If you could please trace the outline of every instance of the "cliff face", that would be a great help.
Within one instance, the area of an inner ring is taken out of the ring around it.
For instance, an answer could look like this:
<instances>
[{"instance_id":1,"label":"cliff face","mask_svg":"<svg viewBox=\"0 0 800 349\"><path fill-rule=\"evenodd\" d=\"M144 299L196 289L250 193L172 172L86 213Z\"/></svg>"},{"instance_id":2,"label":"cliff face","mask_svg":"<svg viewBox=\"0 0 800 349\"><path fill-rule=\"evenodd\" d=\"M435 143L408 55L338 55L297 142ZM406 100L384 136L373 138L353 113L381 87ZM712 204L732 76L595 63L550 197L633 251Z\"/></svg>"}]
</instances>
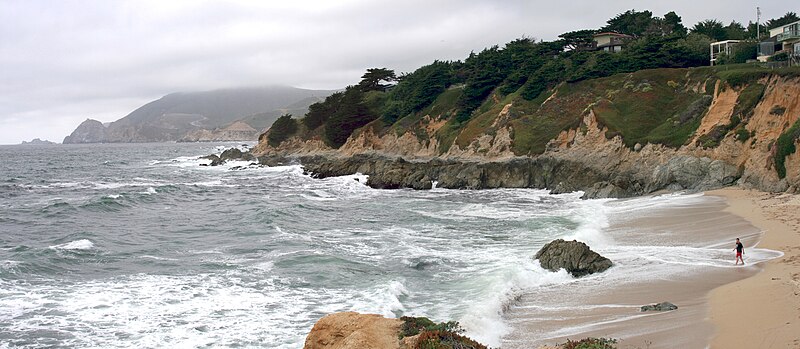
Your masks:
<instances>
[{"instance_id":1,"label":"cliff face","mask_svg":"<svg viewBox=\"0 0 800 349\"><path fill-rule=\"evenodd\" d=\"M800 117L800 77L768 74L742 82L730 82L701 70L685 69L662 69L561 85L539 100L527 101L517 97L493 94L479 111L466 123L458 125L445 113L419 115L413 122L385 125L378 120L354 132L340 149L330 149L320 138L294 137L274 148L261 141L254 151L258 155L302 156L323 155L326 160L306 157L307 169L324 176L359 171L371 175L378 187L431 187L415 181L437 181L445 187L541 187L558 191L586 190L589 197L638 195L664 189L705 189L735 184L770 191L800 190L800 154L794 152L785 157L785 178L780 178L776 166L779 138L787 133ZM444 164L454 168L466 181L452 181L458 176L443 169Z\"/></svg>"},{"instance_id":2,"label":"cliff face","mask_svg":"<svg viewBox=\"0 0 800 349\"><path fill-rule=\"evenodd\" d=\"M260 132L249 125L241 121L238 121L226 127L213 130L201 129L190 131L178 140L181 142L198 142L223 141L254 140L258 138Z\"/></svg>"}]
</instances>

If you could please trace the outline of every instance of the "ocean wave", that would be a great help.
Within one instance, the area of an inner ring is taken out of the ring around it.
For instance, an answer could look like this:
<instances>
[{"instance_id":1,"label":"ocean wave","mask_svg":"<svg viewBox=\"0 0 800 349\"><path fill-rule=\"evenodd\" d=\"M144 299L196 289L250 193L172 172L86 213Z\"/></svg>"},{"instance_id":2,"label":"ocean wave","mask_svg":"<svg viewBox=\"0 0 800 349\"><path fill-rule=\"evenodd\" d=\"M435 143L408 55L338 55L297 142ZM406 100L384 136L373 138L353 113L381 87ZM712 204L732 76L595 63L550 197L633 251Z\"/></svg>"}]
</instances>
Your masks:
<instances>
[{"instance_id":1,"label":"ocean wave","mask_svg":"<svg viewBox=\"0 0 800 349\"><path fill-rule=\"evenodd\" d=\"M384 284L378 285L368 290L362 291L353 304L352 307L362 312L382 314L385 317L393 318L401 316L406 309L403 301L411 294L401 280L395 280Z\"/></svg>"},{"instance_id":2,"label":"ocean wave","mask_svg":"<svg viewBox=\"0 0 800 349\"><path fill-rule=\"evenodd\" d=\"M486 275L486 279L475 280L490 285L481 291L485 294L483 301L475 303L458 321L465 329L468 335L482 343L498 348L502 342L502 337L509 333L511 329L503 320L503 315L511 306L515 305L523 294L531 292L536 288L564 284L576 280L564 270L557 272L550 272L542 268L537 261L528 258L515 262L506 273Z\"/></svg>"},{"instance_id":3,"label":"ocean wave","mask_svg":"<svg viewBox=\"0 0 800 349\"><path fill-rule=\"evenodd\" d=\"M70 203L63 201L59 198L48 200L44 207L40 209L40 212L48 217L51 217L64 214L69 214L77 211L78 209Z\"/></svg>"},{"instance_id":4,"label":"ocean wave","mask_svg":"<svg viewBox=\"0 0 800 349\"><path fill-rule=\"evenodd\" d=\"M72 241L62 244L54 245L47 247L55 250L89 250L94 248L94 243L87 239L81 239L79 240Z\"/></svg>"}]
</instances>

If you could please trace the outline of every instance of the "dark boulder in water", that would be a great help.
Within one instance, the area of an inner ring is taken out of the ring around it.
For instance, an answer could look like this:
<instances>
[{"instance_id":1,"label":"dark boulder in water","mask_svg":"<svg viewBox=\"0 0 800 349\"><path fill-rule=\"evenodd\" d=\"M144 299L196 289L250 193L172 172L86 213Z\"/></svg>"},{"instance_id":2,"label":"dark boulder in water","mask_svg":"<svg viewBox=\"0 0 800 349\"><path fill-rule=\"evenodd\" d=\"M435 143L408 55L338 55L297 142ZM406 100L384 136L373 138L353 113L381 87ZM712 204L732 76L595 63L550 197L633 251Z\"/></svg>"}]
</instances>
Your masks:
<instances>
[{"instance_id":1,"label":"dark boulder in water","mask_svg":"<svg viewBox=\"0 0 800 349\"><path fill-rule=\"evenodd\" d=\"M250 153L246 151L242 151L237 148L231 148L223 151L219 157L222 161L235 160L254 161L256 160L255 156Z\"/></svg>"},{"instance_id":2,"label":"dark boulder in water","mask_svg":"<svg viewBox=\"0 0 800 349\"><path fill-rule=\"evenodd\" d=\"M576 241L566 241L562 239L557 239L547 244L540 249L534 257L539 260L542 267L551 271L557 271L562 268L574 276L578 277L604 271L611 267L613 263L608 259L591 250L586 244Z\"/></svg>"},{"instance_id":3,"label":"dark boulder in water","mask_svg":"<svg viewBox=\"0 0 800 349\"><path fill-rule=\"evenodd\" d=\"M216 166L221 165L224 161L218 156L214 154L213 154L199 158L202 159L206 159L211 160L211 163L207 164L201 164L201 166Z\"/></svg>"},{"instance_id":4,"label":"dark boulder in water","mask_svg":"<svg viewBox=\"0 0 800 349\"><path fill-rule=\"evenodd\" d=\"M642 306L640 311L642 312L651 311L668 311L675 310L679 307L669 302L662 302L655 304Z\"/></svg>"},{"instance_id":5,"label":"dark boulder in water","mask_svg":"<svg viewBox=\"0 0 800 349\"><path fill-rule=\"evenodd\" d=\"M219 156L214 154L202 157L199 159L206 159L211 160L211 164L201 164L201 166L217 166L222 164L229 160L259 161L256 157L249 152L245 151L244 152L237 148L231 148L223 151Z\"/></svg>"}]
</instances>

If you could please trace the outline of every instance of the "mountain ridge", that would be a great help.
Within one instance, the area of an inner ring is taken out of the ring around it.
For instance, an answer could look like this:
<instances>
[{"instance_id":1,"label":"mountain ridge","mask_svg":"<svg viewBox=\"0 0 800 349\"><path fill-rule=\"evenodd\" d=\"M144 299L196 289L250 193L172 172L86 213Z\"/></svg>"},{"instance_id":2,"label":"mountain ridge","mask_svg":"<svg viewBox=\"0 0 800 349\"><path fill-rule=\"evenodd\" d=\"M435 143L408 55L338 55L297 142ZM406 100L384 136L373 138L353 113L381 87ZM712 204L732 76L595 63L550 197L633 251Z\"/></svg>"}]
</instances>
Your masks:
<instances>
[{"instance_id":1,"label":"mountain ridge","mask_svg":"<svg viewBox=\"0 0 800 349\"><path fill-rule=\"evenodd\" d=\"M116 143L176 141L190 139L197 141L224 140L255 140L259 132L266 128L283 113L304 114L310 104L320 101L334 91L303 89L285 86L265 86L261 87L229 88L194 92L177 92L168 94L156 100L146 103L125 116L107 125L97 122L85 121L64 139L64 144L77 143ZM256 130L248 133L226 133L222 130L240 120ZM223 132L215 135L215 130ZM188 137L191 132L195 137Z\"/></svg>"}]
</instances>

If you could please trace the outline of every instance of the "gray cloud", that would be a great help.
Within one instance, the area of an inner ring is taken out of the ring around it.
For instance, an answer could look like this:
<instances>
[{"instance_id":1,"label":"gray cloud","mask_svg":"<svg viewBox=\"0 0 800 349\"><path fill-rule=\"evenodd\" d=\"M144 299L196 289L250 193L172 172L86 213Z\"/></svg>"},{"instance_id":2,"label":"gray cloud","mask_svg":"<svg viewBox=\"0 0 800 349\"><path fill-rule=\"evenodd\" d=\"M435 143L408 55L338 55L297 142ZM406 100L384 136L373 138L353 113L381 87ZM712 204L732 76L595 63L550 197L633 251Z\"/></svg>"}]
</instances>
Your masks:
<instances>
[{"instance_id":1,"label":"gray cloud","mask_svg":"<svg viewBox=\"0 0 800 349\"><path fill-rule=\"evenodd\" d=\"M11 144L37 137L59 141L87 117L105 121L117 120L144 103L172 92L275 84L331 89L355 83L367 67L387 67L404 73L437 59L464 59L470 52L525 36L551 41L564 31L602 26L608 18L631 8L652 10L658 16L674 9L688 27L705 18L745 22L756 19L754 5L744 0L648 2L625 0L609 2L579 1L538 1L442 0L375 1L359 0L333 1L101 1L41 1L5 0L0 6L0 144ZM765 1L761 4L765 19L777 17L790 10L784 2Z\"/></svg>"}]
</instances>

